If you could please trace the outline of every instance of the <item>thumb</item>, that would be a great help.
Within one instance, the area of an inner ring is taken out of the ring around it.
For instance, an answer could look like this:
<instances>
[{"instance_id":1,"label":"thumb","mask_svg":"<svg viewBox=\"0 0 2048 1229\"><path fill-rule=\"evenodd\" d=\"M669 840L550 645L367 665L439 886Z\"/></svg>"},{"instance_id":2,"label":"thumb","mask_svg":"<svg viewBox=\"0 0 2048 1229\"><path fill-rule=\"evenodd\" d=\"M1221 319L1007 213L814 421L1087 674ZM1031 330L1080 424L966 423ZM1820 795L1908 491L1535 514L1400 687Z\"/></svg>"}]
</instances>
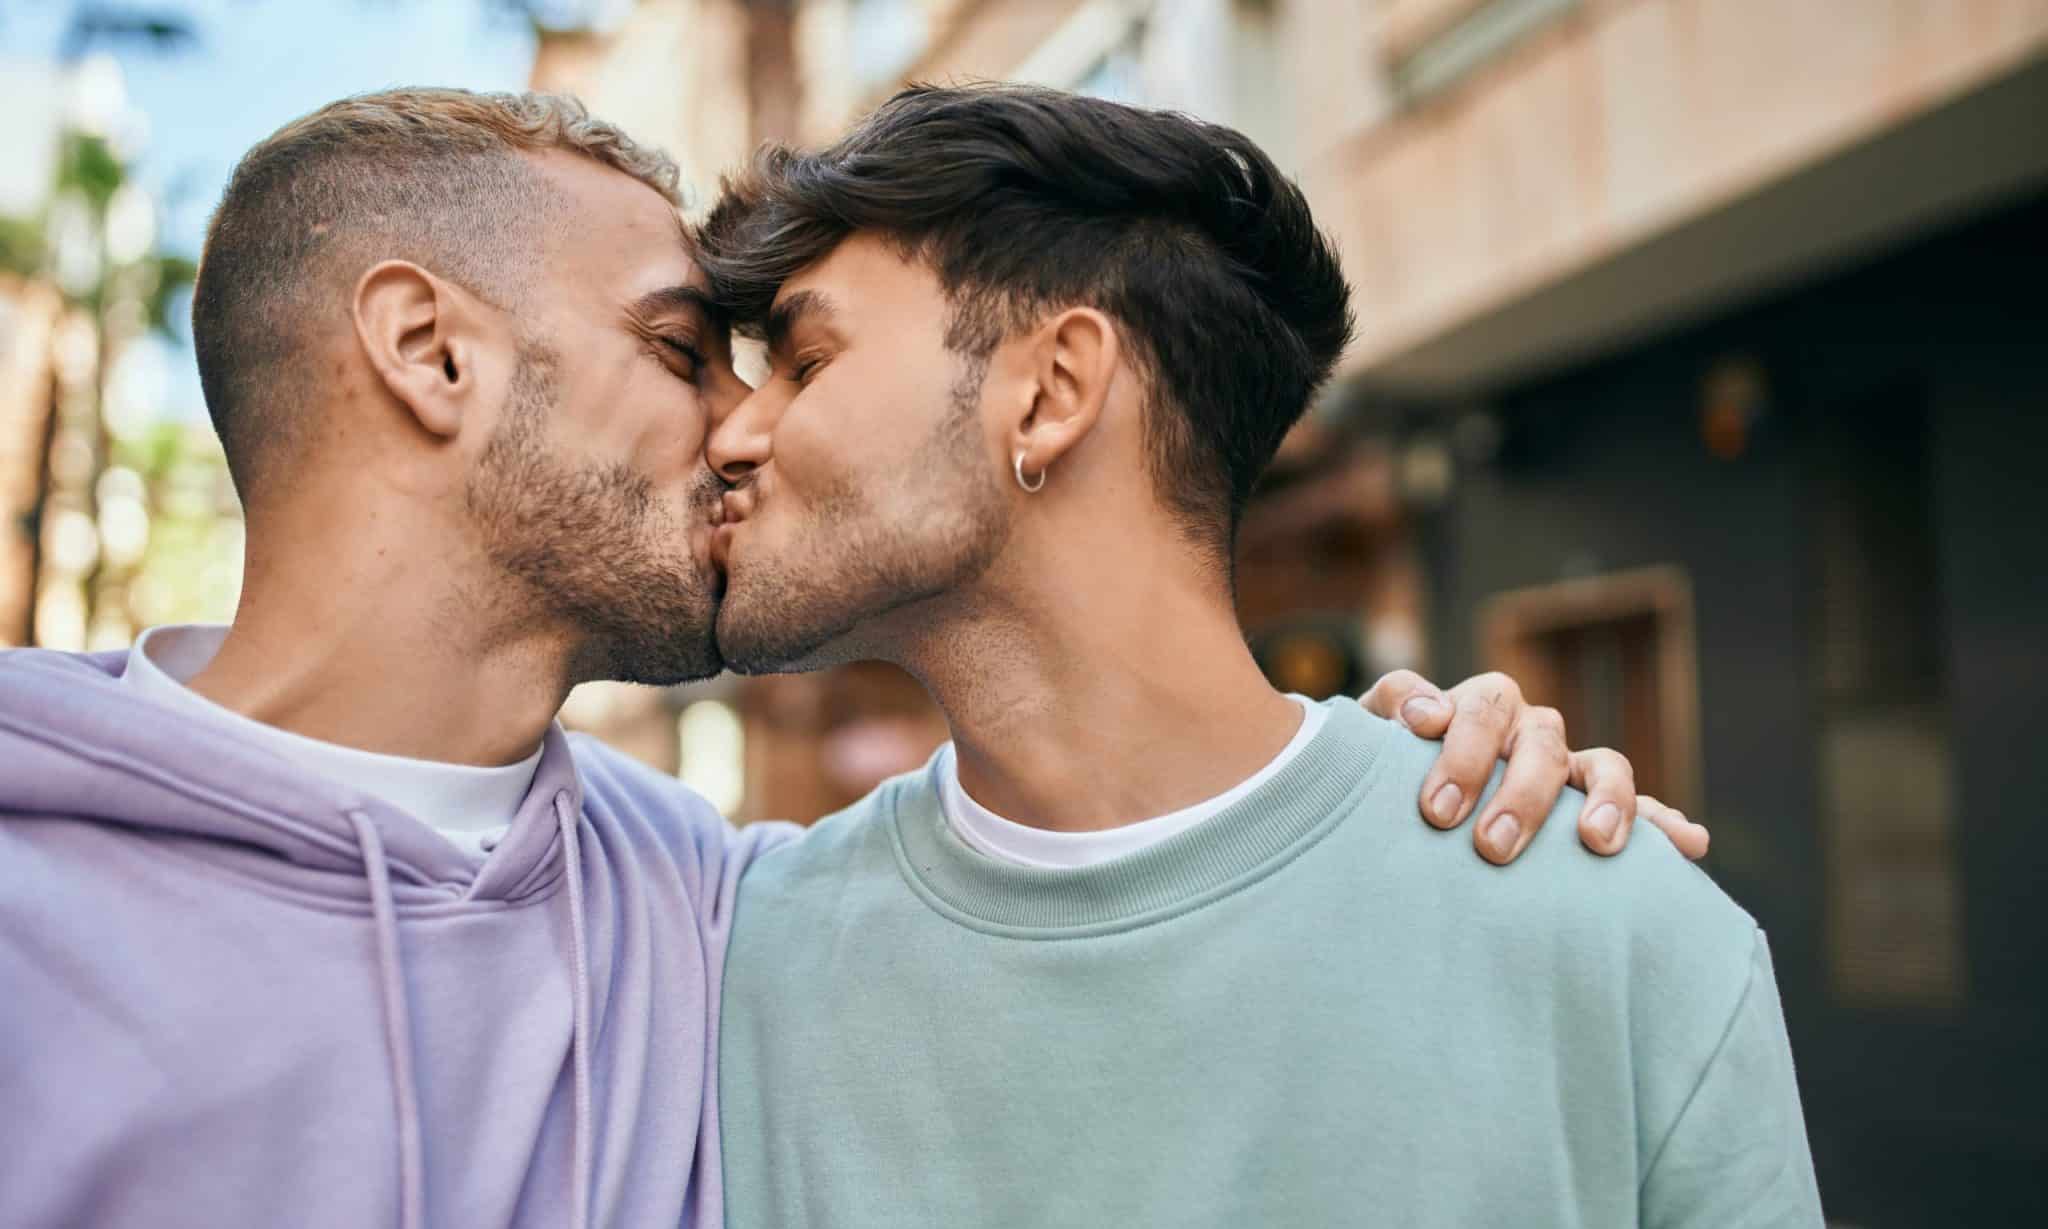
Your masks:
<instances>
[{"instance_id":1,"label":"thumb","mask_svg":"<svg viewBox=\"0 0 2048 1229\"><path fill-rule=\"evenodd\" d=\"M1411 670L1396 670L1383 675L1361 699L1361 704L1374 715L1401 723L1418 736L1432 739L1441 738L1450 724L1453 708L1441 689Z\"/></svg>"}]
</instances>

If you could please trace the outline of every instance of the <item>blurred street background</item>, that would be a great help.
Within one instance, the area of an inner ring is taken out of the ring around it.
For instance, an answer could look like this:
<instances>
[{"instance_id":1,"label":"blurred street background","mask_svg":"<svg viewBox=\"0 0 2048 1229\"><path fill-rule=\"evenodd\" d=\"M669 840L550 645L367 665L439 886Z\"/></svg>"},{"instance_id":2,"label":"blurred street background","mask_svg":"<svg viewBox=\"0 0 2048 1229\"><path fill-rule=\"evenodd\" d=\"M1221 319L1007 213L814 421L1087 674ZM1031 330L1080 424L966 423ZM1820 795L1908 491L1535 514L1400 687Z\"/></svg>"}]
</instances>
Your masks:
<instances>
[{"instance_id":1,"label":"blurred street background","mask_svg":"<svg viewBox=\"0 0 2048 1229\"><path fill-rule=\"evenodd\" d=\"M1615 745L1633 759L1642 787L1712 826L1712 874L1771 934L1830 1221L1859 1226L2043 1224L2048 1153L2048 880L2031 812L2048 803L2048 583L2043 580L2048 402L2048 0L208 0L0 3L0 644L118 649L146 625L230 618L240 576L240 516L201 403L189 347L189 288L207 216L239 152L284 122L340 95L402 83L567 91L679 161L698 205L758 141L825 142L905 80L1021 79L1190 112L1244 129L1300 179L1347 261L1362 331L1331 390L1289 441L1244 524L1238 582L1246 633L1277 684L1317 696L1356 692L1386 668L1413 666L1442 683L1497 667L1564 712L1576 746ZM707 792L735 818L817 818L925 759L945 727L905 675L866 665L798 678L579 689L563 715Z\"/></svg>"}]
</instances>

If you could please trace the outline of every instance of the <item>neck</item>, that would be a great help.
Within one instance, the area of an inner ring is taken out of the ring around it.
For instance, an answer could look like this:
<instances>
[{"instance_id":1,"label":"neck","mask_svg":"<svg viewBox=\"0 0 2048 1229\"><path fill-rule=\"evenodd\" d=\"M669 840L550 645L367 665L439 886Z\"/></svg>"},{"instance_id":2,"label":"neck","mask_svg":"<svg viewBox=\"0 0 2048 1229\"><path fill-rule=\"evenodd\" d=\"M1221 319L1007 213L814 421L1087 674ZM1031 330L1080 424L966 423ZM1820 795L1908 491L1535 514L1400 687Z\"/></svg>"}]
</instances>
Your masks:
<instances>
[{"instance_id":1,"label":"neck","mask_svg":"<svg viewBox=\"0 0 2048 1229\"><path fill-rule=\"evenodd\" d=\"M1055 830L1097 830L1130 824L1201 802L1238 784L1278 755L1299 727L1300 709L1270 685L1249 653L1222 580L1195 566L1177 543L1163 550L1061 551L1058 559L1019 560L1011 573L1061 581L976 597L976 611L940 618L902 663L923 681L949 718L963 788L982 805L1019 823ZM1108 563L1078 562L1084 552Z\"/></svg>"},{"instance_id":2,"label":"neck","mask_svg":"<svg viewBox=\"0 0 2048 1229\"><path fill-rule=\"evenodd\" d=\"M216 657L187 684L212 701L257 721L310 738L374 752L461 764L499 765L517 762L538 748L570 685L568 638L536 620L499 617L466 591L446 557L428 560L410 553L412 543L435 537L375 523L351 525L348 536L271 534L269 551L260 550L253 525L237 615Z\"/></svg>"}]
</instances>

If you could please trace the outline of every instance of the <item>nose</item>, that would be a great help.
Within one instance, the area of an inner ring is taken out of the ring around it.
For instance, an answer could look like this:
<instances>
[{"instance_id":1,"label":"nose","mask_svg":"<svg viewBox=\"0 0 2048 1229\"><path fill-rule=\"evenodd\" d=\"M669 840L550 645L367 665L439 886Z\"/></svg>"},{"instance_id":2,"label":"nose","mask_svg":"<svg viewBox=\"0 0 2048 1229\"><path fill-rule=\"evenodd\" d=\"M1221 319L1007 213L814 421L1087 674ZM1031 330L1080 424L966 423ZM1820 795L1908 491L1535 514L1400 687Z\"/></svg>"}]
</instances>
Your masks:
<instances>
[{"instance_id":1,"label":"nose","mask_svg":"<svg viewBox=\"0 0 2048 1229\"><path fill-rule=\"evenodd\" d=\"M714 425L706 444L706 457L713 470L728 483L739 483L772 456L771 438L779 407L774 404L773 382L765 382L762 388L753 391Z\"/></svg>"}]
</instances>

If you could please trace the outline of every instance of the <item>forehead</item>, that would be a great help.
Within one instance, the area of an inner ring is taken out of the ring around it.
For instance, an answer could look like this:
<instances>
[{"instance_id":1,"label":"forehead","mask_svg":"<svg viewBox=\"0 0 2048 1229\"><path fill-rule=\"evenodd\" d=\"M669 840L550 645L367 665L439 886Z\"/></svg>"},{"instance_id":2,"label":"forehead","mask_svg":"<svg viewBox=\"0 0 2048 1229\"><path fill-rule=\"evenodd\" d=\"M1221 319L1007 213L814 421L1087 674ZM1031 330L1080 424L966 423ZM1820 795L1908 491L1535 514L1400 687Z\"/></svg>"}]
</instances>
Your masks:
<instances>
[{"instance_id":1,"label":"forehead","mask_svg":"<svg viewBox=\"0 0 2048 1229\"><path fill-rule=\"evenodd\" d=\"M706 286L706 278L693 260L679 213L659 192L627 174L573 153L551 152L535 160L561 197L565 215L550 224L549 277L560 290L574 295L620 302L633 300L650 291L681 285Z\"/></svg>"},{"instance_id":2,"label":"forehead","mask_svg":"<svg viewBox=\"0 0 2048 1229\"><path fill-rule=\"evenodd\" d=\"M899 320L904 317L935 317L943 306L944 295L935 274L924 264L875 234L859 233L845 239L827 255L788 278L777 291L776 305L784 304L794 296L809 292L834 305L838 312L867 322Z\"/></svg>"}]
</instances>

